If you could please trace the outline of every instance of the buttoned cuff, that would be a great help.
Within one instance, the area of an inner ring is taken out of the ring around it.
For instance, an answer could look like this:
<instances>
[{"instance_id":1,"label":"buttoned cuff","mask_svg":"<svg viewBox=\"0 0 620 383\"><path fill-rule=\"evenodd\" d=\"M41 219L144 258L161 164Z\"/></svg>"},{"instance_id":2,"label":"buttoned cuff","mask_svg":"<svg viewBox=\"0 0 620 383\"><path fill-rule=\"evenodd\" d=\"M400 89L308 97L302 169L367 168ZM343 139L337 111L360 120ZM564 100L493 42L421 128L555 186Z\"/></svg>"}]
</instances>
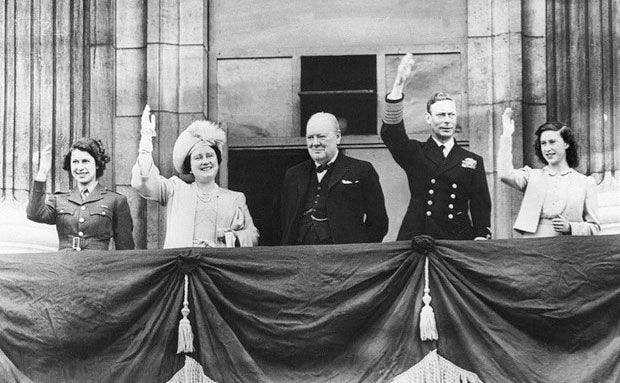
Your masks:
<instances>
[{"instance_id":1,"label":"buttoned cuff","mask_svg":"<svg viewBox=\"0 0 620 383\"><path fill-rule=\"evenodd\" d=\"M492 238L492 234L490 228L479 228L475 235L477 237L487 238L485 239L490 239Z\"/></svg>"},{"instance_id":2,"label":"buttoned cuff","mask_svg":"<svg viewBox=\"0 0 620 383\"><path fill-rule=\"evenodd\" d=\"M403 107L404 93L401 98L397 100L391 100L386 97L385 101L383 121L387 124L394 125L400 123L403 119Z\"/></svg>"}]
</instances>

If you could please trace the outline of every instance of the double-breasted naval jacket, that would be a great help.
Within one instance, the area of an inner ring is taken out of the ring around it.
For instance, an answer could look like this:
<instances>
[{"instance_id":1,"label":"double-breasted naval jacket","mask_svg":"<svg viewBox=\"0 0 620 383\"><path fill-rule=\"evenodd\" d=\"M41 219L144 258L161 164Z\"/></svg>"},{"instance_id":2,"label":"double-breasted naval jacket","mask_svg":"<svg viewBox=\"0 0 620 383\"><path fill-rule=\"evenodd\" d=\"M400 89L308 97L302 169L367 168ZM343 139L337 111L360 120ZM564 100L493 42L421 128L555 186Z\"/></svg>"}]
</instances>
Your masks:
<instances>
[{"instance_id":1,"label":"double-breasted naval jacket","mask_svg":"<svg viewBox=\"0 0 620 383\"><path fill-rule=\"evenodd\" d=\"M464 149L456 143L446 158L437 144L431 137L425 142L409 139L406 133L402 117L402 99L395 101L387 100L386 113L381 131L382 138L396 162L405 170L410 188L411 198L398 235L399 240L410 239L417 234L427 234L439 239L448 239L463 240L477 237L490 238L490 226L491 201L482 157Z\"/></svg>"},{"instance_id":2,"label":"double-breasted naval jacket","mask_svg":"<svg viewBox=\"0 0 620 383\"><path fill-rule=\"evenodd\" d=\"M46 198L45 183L35 181L30 193L27 214L28 219L36 222L56 225L59 241L59 250L84 250L88 249L101 250L107 250L113 237L116 250L134 249L134 244L132 234L133 224L130 211L126 197L106 188L98 183L91 194L83 201L77 188L67 192L57 192Z\"/></svg>"}]
</instances>

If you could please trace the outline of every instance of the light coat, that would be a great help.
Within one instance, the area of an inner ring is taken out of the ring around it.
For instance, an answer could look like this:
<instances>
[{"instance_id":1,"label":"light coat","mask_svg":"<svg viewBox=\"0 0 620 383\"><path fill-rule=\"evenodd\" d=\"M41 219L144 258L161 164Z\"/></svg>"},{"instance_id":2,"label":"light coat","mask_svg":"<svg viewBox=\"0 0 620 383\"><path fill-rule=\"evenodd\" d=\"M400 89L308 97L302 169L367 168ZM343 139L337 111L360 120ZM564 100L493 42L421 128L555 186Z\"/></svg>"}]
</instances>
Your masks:
<instances>
[{"instance_id":1,"label":"light coat","mask_svg":"<svg viewBox=\"0 0 620 383\"><path fill-rule=\"evenodd\" d=\"M198 197L192 186L175 175L168 179L160 175L158 168L152 164L148 176L141 176L139 167L136 163L132 170L132 186L145 198L157 201L167 207L166 230L164 248L193 247L194 226ZM256 245L258 241L258 231L254 225L247 206L244 194L218 187L216 227L227 229L232 227L239 210L243 213L244 226L241 230L232 230L239 241L240 246L244 247Z\"/></svg>"},{"instance_id":2,"label":"light coat","mask_svg":"<svg viewBox=\"0 0 620 383\"><path fill-rule=\"evenodd\" d=\"M532 169L528 167L514 169L512 163L512 136L501 135L498 156L498 174L503 182L512 187L524 192L524 195L517 218L513 227L520 233L539 233L539 223L549 181L548 167L541 169ZM598 218L598 205L595 180L584 175L571 168L564 176L569 178L568 182L570 189L566 196L566 202L562 215L569 221L572 235L597 235L600 231L600 226Z\"/></svg>"}]
</instances>

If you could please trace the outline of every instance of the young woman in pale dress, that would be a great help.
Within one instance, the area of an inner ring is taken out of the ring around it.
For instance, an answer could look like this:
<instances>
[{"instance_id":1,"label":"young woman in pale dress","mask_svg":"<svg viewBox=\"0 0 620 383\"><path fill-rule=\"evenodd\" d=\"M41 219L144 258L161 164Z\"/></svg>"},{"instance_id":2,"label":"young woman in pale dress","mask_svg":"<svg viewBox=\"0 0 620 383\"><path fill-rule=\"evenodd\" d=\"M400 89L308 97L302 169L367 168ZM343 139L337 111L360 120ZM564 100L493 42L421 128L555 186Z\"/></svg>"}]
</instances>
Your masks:
<instances>
[{"instance_id":1,"label":"young woman in pale dress","mask_svg":"<svg viewBox=\"0 0 620 383\"><path fill-rule=\"evenodd\" d=\"M524 236L543 237L566 235L597 235L600 231L598 216L598 205L595 180L580 173L574 169L579 163L577 146L573 133L569 127L558 122L548 122L540 126L535 134L536 138L534 146L537 157L546 165L541 169L533 169L527 166L514 170L512 160L512 135L514 131L514 122L511 109L507 108L502 116L503 132L500 141L497 163L498 174L502 181L512 187L524 192L524 197L513 228Z\"/></svg>"}]
</instances>

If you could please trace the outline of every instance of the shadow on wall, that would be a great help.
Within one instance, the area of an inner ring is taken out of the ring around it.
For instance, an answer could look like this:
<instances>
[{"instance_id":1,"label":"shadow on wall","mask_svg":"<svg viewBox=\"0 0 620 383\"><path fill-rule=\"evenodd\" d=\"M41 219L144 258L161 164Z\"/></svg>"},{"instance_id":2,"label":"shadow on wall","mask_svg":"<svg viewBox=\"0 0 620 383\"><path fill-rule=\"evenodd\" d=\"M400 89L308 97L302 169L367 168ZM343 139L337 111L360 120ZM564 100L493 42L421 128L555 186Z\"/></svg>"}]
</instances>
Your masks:
<instances>
[{"instance_id":1,"label":"shadow on wall","mask_svg":"<svg viewBox=\"0 0 620 383\"><path fill-rule=\"evenodd\" d=\"M54 252L58 250L58 239L55 225L49 225L36 223L27 219L26 214L26 204L24 203L2 201L0 204L0 230L0 254L19 253Z\"/></svg>"},{"instance_id":2,"label":"shadow on wall","mask_svg":"<svg viewBox=\"0 0 620 383\"><path fill-rule=\"evenodd\" d=\"M620 171L616 171L615 175L610 172L606 172L601 183L597 186L599 211L601 226L601 234L620 234Z\"/></svg>"}]
</instances>

